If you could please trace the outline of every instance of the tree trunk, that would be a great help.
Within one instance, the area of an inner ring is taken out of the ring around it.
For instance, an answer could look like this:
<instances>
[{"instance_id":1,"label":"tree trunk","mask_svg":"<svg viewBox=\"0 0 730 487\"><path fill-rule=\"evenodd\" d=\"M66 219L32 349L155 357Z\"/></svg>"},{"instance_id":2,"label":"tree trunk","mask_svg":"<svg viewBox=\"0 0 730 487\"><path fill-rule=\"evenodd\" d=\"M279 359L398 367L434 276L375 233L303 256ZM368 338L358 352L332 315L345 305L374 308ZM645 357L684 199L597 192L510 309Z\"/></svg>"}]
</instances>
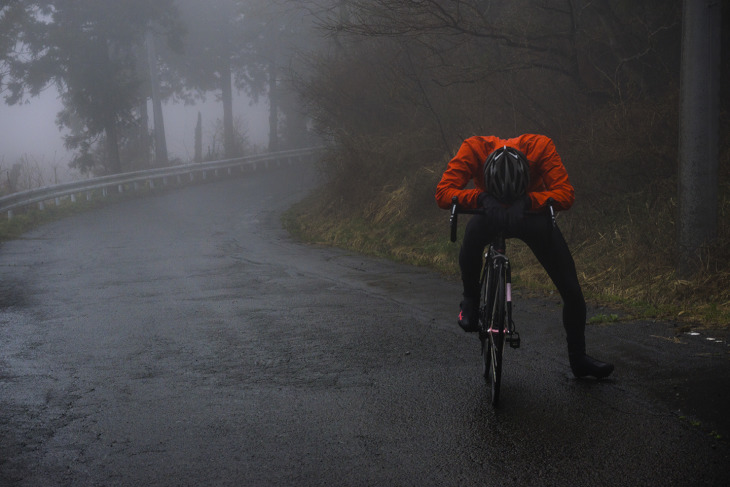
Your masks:
<instances>
[{"instance_id":1,"label":"tree trunk","mask_svg":"<svg viewBox=\"0 0 730 487\"><path fill-rule=\"evenodd\" d=\"M139 109L139 153L142 154L144 167L148 167L149 163L150 145L150 141L148 120L149 114L148 115L147 99L145 98L140 102Z\"/></svg>"},{"instance_id":2,"label":"tree trunk","mask_svg":"<svg viewBox=\"0 0 730 487\"><path fill-rule=\"evenodd\" d=\"M154 36L151 31L148 31L146 39L151 90L153 110L155 143L155 160L158 165L165 165L168 161L164 123L159 85L157 66L157 60Z\"/></svg>"},{"instance_id":3,"label":"tree trunk","mask_svg":"<svg viewBox=\"0 0 730 487\"><path fill-rule=\"evenodd\" d=\"M680 100L680 127L678 183L679 205L677 222L678 228L678 254L677 273L679 277L689 277L696 272L706 254L706 245L717 235L718 195L720 52L720 35L721 25L720 2L715 0L684 0L683 11Z\"/></svg>"},{"instance_id":4,"label":"tree trunk","mask_svg":"<svg viewBox=\"0 0 730 487\"><path fill-rule=\"evenodd\" d=\"M120 157L115 118L113 114L109 114L106 118L105 129L105 144L109 171L113 174L118 174L122 172L121 161Z\"/></svg>"},{"instance_id":5,"label":"tree trunk","mask_svg":"<svg viewBox=\"0 0 730 487\"><path fill-rule=\"evenodd\" d=\"M270 127L269 132L269 152L275 152L279 150L278 143L279 136L278 133L278 101L277 70L275 61L271 61L269 64L269 103L270 107L269 114L269 123Z\"/></svg>"},{"instance_id":6,"label":"tree trunk","mask_svg":"<svg viewBox=\"0 0 730 487\"><path fill-rule=\"evenodd\" d=\"M194 136L195 138L195 145L194 149L195 151L194 162L202 162L202 117L200 112L198 112L197 119Z\"/></svg>"},{"instance_id":7,"label":"tree trunk","mask_svg":"<svg viewBox=\"0 0 730 487\"><path fill-rule=\"evenodd\" d=\"M237 156L237 150L235 146L235 136L233 122L233 110L232 105L233 101L232 90L232 78L228 59L224 59L220 70L221 80L221 91L224 116L223 120L224 130L224 149L226 158L232 158Z\"/></svg>"}]
</instances>

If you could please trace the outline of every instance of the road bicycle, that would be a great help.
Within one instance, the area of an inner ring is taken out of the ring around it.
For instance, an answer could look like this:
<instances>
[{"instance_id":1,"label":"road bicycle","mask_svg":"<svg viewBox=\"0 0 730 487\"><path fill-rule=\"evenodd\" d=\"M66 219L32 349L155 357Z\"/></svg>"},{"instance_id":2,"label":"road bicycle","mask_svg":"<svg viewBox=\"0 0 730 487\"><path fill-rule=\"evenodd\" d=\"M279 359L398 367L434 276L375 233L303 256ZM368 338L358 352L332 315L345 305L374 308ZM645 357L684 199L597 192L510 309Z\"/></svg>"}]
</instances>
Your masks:
<instances>
[{"instance_id":1,"label":"road bicycle","mask_svg":"<svg viewBox=\"0 0 730 487\"><path fill-rule=\"evenodd\" d=\"M503 366L503 354L506 344L515 349L520 347L520 335L516 330L512 315L512 290L510 262L506 254L506 240L503 233L499 232L496 237L489 245L484 255L484 262L480 278L480 299L478 313L478 333L481 344L481 353L483 365L482 373L490 388L490 398L492 406L497 407L499 401ZM483 209L463 209L458 206L457 199L453 197L450 220L451 242L457 241L458 214L485 214ZM550 200L548 206L554 227L555 224L555 213Z\"/></svg>"}]
</instances>

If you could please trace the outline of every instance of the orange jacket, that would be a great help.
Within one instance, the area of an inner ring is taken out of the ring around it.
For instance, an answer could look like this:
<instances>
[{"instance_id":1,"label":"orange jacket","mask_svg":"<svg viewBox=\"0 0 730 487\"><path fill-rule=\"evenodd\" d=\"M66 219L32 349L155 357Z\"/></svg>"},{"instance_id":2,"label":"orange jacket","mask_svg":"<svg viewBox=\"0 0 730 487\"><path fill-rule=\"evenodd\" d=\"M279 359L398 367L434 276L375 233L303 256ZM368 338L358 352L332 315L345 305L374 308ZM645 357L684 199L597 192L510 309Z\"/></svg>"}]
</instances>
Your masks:
<instances>
[{"instance_id":1,"label":"orange jacket","mask_svg":"<svg viewBox=\"0 0 730 487\"><path fill-rule=\"evenodd\" d=\"M440 208L450 209L453 196L457 196L459 205L465 208L476 208L478 195L485 191L483 166L489 154L499 147L508 146L520 150L527 157L530 170L530 183L527 191L532 204L532 209L538 209L544 206L549 198L553 198L555 210L568 210L574 202L574 189L569 180L567 172L551 139L543 135L525 134L518 137L505 140L492 136L475 136L464 141L456 155L449 163L437 187L435 197ZM475 188L465 189L472 178Z\"/></svg>"}]
</instances>

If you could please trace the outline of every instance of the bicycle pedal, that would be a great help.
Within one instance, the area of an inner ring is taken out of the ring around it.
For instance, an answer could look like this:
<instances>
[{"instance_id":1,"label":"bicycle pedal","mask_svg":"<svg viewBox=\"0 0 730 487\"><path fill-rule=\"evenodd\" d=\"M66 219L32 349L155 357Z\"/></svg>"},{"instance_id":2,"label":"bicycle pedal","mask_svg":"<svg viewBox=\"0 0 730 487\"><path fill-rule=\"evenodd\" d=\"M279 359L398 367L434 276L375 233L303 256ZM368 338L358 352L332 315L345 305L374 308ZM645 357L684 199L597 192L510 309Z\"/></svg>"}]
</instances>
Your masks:
<instances>
[{"instance_id":1,"label":"bicycle pedal","mask_svg":"<svg viewBox=\"0 0 730 487\"><path fill-rule=\"evenodd\" d=\"M509 343L510 347L515 349L520 347L520 337L518 332L512 332L505 340Z\"/></svg>"}]
</instances>

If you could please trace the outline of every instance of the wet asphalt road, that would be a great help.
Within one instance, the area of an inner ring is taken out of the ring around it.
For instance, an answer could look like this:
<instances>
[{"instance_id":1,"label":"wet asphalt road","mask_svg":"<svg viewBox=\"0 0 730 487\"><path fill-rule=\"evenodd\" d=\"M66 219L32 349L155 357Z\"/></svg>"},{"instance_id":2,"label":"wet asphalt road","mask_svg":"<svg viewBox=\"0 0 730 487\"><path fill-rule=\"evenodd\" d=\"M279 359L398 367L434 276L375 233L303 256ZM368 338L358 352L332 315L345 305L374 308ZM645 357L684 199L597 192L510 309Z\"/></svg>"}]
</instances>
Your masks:
<instances>
[{"instance_id":1,"label":"wet asphalt road","mask_svg":"<svg viewBox=\"0 0 730 487\"><path fill-rule=\"evenodd\" d=\"M730 352L724 337L678 335L670 323L630 322L588 327L589 351L617 363L613 379L601 382L576 380L569 375L557 300L517 297L516 318L524 341L521 350L507 350L502 406L496 413L487 403L487 389L479 373L478 341L454 325L460 286L430 272L334 250L297 244L280 228L279 215L315 184L311 170L294 170L206 184L116 204L39 228L0 248L0 486L474 486L478 485L553 486L730 485Z\"/></svg>"}]
</instances>

